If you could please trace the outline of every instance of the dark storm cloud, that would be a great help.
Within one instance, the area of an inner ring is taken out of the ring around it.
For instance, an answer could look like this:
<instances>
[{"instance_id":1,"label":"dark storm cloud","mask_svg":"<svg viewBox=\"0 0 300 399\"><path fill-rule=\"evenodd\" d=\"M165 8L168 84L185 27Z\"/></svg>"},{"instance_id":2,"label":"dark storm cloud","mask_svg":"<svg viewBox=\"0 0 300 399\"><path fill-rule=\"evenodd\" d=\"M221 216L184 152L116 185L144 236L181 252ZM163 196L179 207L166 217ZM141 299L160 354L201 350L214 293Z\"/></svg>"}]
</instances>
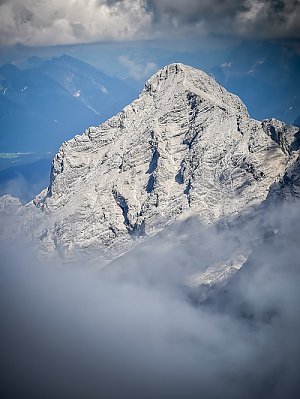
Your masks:
<instances>
[{"instance_id":1,"label":"dark storm cloud","mask_svg":"<svg viewBox=\"0 0 300 399\"><path fill-rule=\"evenodd\" d=\"M299 0L223 0L179 0L67 0L63 2L56 0L49 2L41 0L1 0L0 5L0 35L2 44L11 44L20 43L32 45L78 43L84 43L103 40L136 40L148 38L173 38L185 36L207 36L212 35L242 38L294 38L300 36Z\"/></svg>"},{"instance_id":2,"label":"dark storm cloud","mask_svg":"<svg viewBox=\"0 0 300 399\"><path fill-rule=\"evenodd\" d=\"M293 37L299 37L300 31L299 0L226 0L204 1L190 0L175 1L169 0L162 1L156 0L149 0L148 4L155 16L154 20L158 26L181 29L187 32L221 35L231 35L246 38L270 38Z\"/></svg>"},{"instance_id":3,"label":"dark storm cloud","mask_svg":"<svg viewBox=\"0 0 300 399\"><path fill-rule=\"evenodd\" d=\"M219 17L228 15L233 16L241 12L247 11L248 7L246 7L243 1L233 0L215 1L203 0L205 1L189 0L176 1L168 0L163 1L153 0L148 0L148 7L153 10L158 21L165 17L171 19L175 17L184 22L190 23L194 23L203 19L209 18L216 19L221 18Z\"/></svg>"},{"instance_id":4,"label":"dark storm cloud","mask_svg":"<svg viewBox=\"0 0 300 399\"><path fill-rule=\"evenodd\" d=\"M133 252L129 258L119 258L115 276L95 274L80 267L80 259L69 265L38 263L28 249L14 243L11 252L7 245L2 248L0 304L2 326L1 331L1 365L3 381L1 388L9 392L9 398L100 398L154 398L257 399L297 399L300 391L298 375L300 356L299 334L300 322L299 310L300 292L299 213L297 205L270 212L267 222L276 226L278 233L272 236L255 252L245 270L232 284L229 291L215 295L216 302L198 304L190 299L189 288L178 283L186 268L202 267L210 253L221 255L236 244L223 233L191 223L184 229L175 230L173 236L163 235L148 243L145 250ZM180 247L176 243L176 231L178 235L188 232L193 241L191 248L189 238ZM257 234L256 227L248 232L251 237ZM193 299L198 295L193 290Z\"/></svg>"}]
</instances>

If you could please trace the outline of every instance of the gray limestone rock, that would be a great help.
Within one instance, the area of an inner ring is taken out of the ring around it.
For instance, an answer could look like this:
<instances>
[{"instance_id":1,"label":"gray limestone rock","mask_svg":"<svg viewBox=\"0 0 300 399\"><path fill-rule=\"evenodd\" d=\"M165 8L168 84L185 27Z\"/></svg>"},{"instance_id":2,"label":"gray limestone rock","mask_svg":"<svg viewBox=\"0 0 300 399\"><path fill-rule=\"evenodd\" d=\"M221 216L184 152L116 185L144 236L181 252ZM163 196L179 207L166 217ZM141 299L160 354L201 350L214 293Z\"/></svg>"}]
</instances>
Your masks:
<instances>
[{"instance_id":1,"label":"gray limestone rock","mask_svg":"<svg viewBox=\"0 0 300 399\"><path fill-rule=\"evenodd\" d=\"M139 98L129 105L121 112L97 127L90 127L83 134L63 143L53 161L49 188L45 190L24 208L18 210L23 228L28 225L35 241L46 254L57 253L67 258L77 252L86 253L94 251L108 260L129 250L141 237L154 235L172 223L194 217L204 224L226 223L237 218L246 218L266 200L271 186L282 179L299 155L298 129L272 119L261 122L251 119L244 104L238 97L228 92L213 79L202 71L180 64L171 64L160 70L148 80Z\"/></svg>"}]
</instances>

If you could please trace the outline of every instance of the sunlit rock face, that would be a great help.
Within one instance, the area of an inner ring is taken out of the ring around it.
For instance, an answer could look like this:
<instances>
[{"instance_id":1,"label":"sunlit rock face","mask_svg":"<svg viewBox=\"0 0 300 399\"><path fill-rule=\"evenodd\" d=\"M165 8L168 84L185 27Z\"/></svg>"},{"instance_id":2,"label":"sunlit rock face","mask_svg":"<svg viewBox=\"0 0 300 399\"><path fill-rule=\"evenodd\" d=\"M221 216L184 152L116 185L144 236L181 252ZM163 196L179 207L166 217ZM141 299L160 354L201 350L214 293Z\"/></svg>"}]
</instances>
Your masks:
<instances>
[{"instance_id":1,"label":"sunlit rock face","mask_svg":"<svg viewBox=\"0 0 300 399\"><path fill-rule=\"evenodd\" d=\"M77 251L88 252L95 250L106 258L112 258L128 250L141 237L155 234L169 224L195 216L204 224L227 223L234 219L246 217L267 198L270 188L281 180L298 156L297 136L298 128L287 126L273 119L262 122L251 119L244 104L238 97L228 92L213 79L202 71L180 64L171 64L160 70L148 80L139 98L129 105L121 112L98 127L91 127L82 134L63 144L53 161L49 188L36 197L33 202L18 210L23 228L29 225L34 239L45 253L58 253L66 258Z\"/></svg>"}]
</instances>

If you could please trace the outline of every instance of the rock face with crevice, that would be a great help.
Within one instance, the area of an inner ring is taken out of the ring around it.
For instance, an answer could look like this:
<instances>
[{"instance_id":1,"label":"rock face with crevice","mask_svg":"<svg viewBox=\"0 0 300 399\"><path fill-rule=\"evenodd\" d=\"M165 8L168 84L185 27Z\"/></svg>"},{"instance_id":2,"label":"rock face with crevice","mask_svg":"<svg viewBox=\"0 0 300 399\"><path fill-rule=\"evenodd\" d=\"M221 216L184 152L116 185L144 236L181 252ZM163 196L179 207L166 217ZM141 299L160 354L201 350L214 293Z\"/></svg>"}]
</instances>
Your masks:
<instances>
[{"instance_id":1,"label":"rock face with crevice","mask_svg":"<svg viewBox=\"0 0 300 399\"><path fill-rule=\"evenodd\" d=\"M146 82L144 89L138 98L121 112L98 127L90 127L84 133L63 144L53 161L49 188L44 190L32 203L18 211L24 227L29 216L31 231L35 240L46 253L58 252L65 257L77 251L101 251L104 257L111 258L128 250L139 237L154 234L173 222L195 216L207 225L221 221L226 223L238 217L243 218L259 206L267 197L271 186L282 178L298 157L298 128L287 126L275 120L260 122L250 118L245 106L238 97L228 92L202 71L180 64L172 64L159 71Z\"/></svg>"}]
</instances>

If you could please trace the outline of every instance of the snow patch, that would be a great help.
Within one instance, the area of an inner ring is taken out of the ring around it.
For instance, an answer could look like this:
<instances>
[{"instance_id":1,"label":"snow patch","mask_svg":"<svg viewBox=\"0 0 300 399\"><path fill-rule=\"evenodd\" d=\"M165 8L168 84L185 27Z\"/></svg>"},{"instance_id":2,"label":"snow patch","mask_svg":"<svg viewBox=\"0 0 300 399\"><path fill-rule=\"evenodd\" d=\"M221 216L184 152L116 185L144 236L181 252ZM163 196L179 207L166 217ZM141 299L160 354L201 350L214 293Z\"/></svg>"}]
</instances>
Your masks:
<instances>
[{"instance_id":1,"label":"snow patch","mask_svg":"<svg viewBox=\"0 0 300 399\"><path fill-rule=\"evenodd\" d=\"M106 87L102 85L100 87L101 92L105 94L108 94L108 91Z\"/></svg>"}]
</instances>

